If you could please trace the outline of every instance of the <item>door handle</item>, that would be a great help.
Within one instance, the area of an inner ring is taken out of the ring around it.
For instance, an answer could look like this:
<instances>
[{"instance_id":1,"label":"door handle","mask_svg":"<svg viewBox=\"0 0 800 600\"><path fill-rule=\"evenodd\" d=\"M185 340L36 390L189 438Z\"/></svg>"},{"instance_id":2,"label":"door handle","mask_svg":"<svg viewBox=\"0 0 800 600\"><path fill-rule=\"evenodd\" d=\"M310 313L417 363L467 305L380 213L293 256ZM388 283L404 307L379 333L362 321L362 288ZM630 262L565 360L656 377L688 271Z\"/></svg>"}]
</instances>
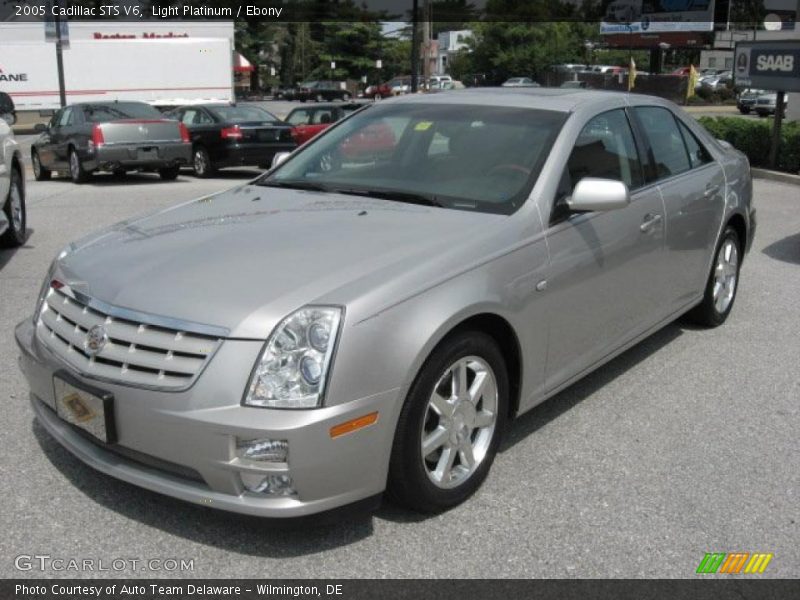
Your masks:
<instances>
[{"instance_id":1,"label":"door handle","mask_svg":"<svg viewBox=\"0 0 800 600\"><path fill-rule=\"evenodd\" d=\"M717 193L720 189L720 185L715 185L711 184L706 187L704 194L704 198L708 198L712 196Z\"/></svg>"},{"instance_id":2,"label":"door handle","mask_svg":"<svg viewBox=\"0 0 800 600\"><path fill-rule=\"evenodd\" d=\"M644 220L640 226L640 230L643 232L648 232L662 220L662 216L659 214L647 214Z\"/></svg>"}]
</instances>

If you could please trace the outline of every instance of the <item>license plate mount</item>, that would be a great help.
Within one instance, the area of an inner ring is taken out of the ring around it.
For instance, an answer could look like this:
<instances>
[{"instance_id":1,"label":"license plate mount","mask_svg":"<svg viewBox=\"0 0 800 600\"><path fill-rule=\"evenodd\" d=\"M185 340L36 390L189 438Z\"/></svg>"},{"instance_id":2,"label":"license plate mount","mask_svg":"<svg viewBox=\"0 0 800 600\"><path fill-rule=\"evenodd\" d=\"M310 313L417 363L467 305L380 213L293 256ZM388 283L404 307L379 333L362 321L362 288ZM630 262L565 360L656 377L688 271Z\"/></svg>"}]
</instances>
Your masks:
<instances>
[{"instance_id":1,"label":"license plate mount","mask_svg":"<svg viewBox=\"0 0 800 600\"><path fill-rule=\"evenodd\" d=\"M102 442L108 444L116 443L117 437L114 416L114 401L113 394L77 382L74 378L63 372L58 372L53 377L54 393L56 412L61 419L85 431Z\"/></svg>"},{"instance_id":2,"label":"license plate mount","mask_svg":"<svg viewBox=\"0 0 800 600\"><path fill-rule=\"evenodd\" d=\"M149 147L147 148L139 148L137 156L139 160L155 160L159 158L158 149Z\"/></svg>"}]
</instances>

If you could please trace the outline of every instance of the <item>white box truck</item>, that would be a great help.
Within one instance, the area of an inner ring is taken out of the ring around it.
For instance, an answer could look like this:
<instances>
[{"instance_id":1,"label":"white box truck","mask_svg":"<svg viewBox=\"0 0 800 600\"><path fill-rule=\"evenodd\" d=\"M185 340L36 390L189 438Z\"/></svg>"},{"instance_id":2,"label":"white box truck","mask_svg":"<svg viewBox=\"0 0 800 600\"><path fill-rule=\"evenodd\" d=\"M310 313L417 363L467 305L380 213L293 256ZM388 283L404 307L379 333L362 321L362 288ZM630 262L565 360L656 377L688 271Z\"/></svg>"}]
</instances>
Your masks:
<instances>
[{"instance_id":1,"label":"white box truck","mask_svg":"<svg viewBox=\"0 0 800 600\"><path fill-rule=\"evenodd\" d=\"M165 105L200 101L233 101L233 51L230 40L219 38L76 40L63 50L66 95L67 103L118 100L133 100ZM11 94L18 111L45 111L60 108L55 44L40 42L0 42L0 90Z\"/></svg>"}]
</instances>

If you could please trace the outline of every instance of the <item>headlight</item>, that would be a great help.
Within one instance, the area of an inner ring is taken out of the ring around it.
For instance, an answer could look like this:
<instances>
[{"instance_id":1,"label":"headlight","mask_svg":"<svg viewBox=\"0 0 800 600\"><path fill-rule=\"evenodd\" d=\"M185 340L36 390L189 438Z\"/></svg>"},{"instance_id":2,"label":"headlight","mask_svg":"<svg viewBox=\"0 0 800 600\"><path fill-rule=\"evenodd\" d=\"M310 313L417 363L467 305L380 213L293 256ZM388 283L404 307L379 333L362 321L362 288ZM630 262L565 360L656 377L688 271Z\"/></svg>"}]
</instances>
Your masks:
<instances>
[{"instance_id":1,"label":"headlight","mask_svg":"<svg viewBox=\"0 0 800 600\"><path fill-rule=\"evenodd\" d=\"M300 309L282 321L271 334L264 347L254 368L244 401L247 406L278 408L314 408L321 405L328 373L335 346L343 309L336 307L311 306Z\"/></svg>"},{"instance_id":2,"label":"headlight","mask_svg":"<svg viewBox=\"0 0 800 600\"><path fill-rule=\"evenodd\" d=\"M53 259L42 284L37 300L33 317L34 326L38 321L43 305L51 286L51 282L57 266L58 262L70 254L74 249L73 244L69 244Z\"/></svg>"}]
</instances>

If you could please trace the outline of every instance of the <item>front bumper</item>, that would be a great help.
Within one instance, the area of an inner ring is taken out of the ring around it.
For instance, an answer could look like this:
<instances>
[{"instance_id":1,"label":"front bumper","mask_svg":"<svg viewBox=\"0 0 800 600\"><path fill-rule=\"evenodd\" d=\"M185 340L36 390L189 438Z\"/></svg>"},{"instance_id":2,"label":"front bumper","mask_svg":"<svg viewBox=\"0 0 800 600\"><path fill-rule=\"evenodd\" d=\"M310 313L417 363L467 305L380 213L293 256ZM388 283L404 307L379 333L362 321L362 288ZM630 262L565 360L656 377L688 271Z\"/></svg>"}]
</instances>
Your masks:
<instances>
[{"instance_id":1,"label":"front bumper","mask_svg":"<svg viewBox=\"0 0 800 600\"><path fill-rule=\"evenodd\" d=\"M176 166L190 165L192 153L191 144L187 143L138 143L136 144L109 144L100 146L87 153L83 166L88 170L144 169L155 169ZM145 155L140 151L144 149L155 150L155 155Z\"/></svg>"},{"instance_id":2,"label":"front bumper","mask_svg":"<svg viewBox=\"0 0 800 600\"><path fill-rule=\"evenodd\" d=\"M114 394L114 417L118 438L117 444L106 445L56 416L53 375L68 368L39 341L30 318L18 325L14 333L21 352L19 362L31 389L31 402L38 421L61 444L82 461L100 471L129 483L200 505L264 517L296 517L326 511L375 496L384 490L395 426L401 403L398 389L342 404L311 410L280 410L244 407L240 405L242 390L263 342L225 340L197 382L186 392L164 392L99 382L70 371L73 379ZM289 452L286 463L244 463L236 457L236 440L266 438L288 440ZM291 476L296 496L272 496L246 491L241 480L242 472ZM330 427L377 410L379 420L369 427L331 439Z\"/></svg>"}]
</instances>

